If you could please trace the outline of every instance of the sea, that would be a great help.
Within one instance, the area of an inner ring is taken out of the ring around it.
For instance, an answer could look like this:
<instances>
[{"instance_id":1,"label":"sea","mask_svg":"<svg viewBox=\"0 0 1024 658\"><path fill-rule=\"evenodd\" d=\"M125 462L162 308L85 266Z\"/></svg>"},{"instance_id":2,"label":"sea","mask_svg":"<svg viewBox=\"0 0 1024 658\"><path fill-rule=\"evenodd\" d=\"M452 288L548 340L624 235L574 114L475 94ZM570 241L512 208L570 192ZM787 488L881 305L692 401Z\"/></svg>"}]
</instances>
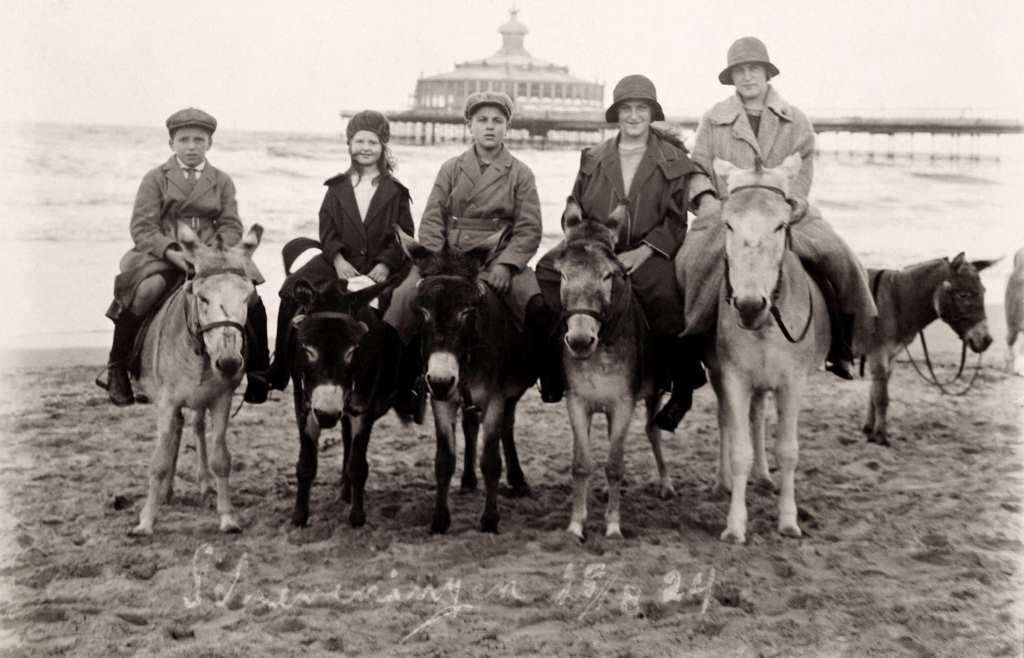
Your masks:
<instances>
[{"instance_id":1,"label":"sea","mask_svg":"<svg viewBox=\"0 0 1024 658\"><path fill-rule=\"evenodd\" d=\"M7 124L0 144L0 204L4 209L0 243L0 349L103 347L109 344L113 325L105 317L120 256L130 247L129 224L134 197L143 174L171 156L163 127L126 127L99 125ZM869 267L899 268L924 260L966 252L969 259L1002 259L983 274L988 305L1000 305L1014 252L1024 245L1024 203L1024 136L986 136L958 139L853 136L820 137L811 199ZM348 156L340 127L337 133L217 131L209 161L229 174L236 183L240 214L245 225L259 222L267 232L254 258L268 280L260 289L273 320L277 291L284 276L280 253L283 243L296 236L317 237L317 215L325 191L323 181L348 167ZM542 205L544 233L540 255L561 238L560 215L579 163L579 149L516 149L514 153L534 171ZM398 177L410 190L416 222L441 164L466 148L461 143L426 146L393 145Z\"/></svg>"}]
</instances>

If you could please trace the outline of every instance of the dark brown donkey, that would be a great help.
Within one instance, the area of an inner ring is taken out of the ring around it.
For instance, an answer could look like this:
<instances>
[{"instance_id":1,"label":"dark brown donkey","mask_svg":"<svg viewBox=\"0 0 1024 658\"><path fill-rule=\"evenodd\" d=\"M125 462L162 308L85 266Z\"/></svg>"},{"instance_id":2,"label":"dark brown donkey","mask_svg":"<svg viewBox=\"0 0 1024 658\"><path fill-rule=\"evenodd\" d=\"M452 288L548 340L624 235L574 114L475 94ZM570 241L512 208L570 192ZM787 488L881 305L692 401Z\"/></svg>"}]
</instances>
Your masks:
<instances>
[{"instance_id":1,"label":"dark brown donkey","mask_svg":"<svg viewBox=\"0 0 1024 658\"><path fill-rule=\"evenodd\" d=\"M940 318L955 331L966 347L977 353L983 352L993 342L987 326L984 302L984 288L977 273L993 264L992 260L967 262L962 251L952 261L942 258L923 262L898 270L869 270L869 277L879 313L877 331L865 356L872 382L866 420L863 430L869 442L889 446L887 432L888 384L896 354L911 343L925 327Z\"/></svg>"},{"instance_id":2,"label":"dark brown donkey","mask_svg":"<svg viewBox=\"0 0 1024 658\"><path fill-rule=\"evenodd\" d=\"M318 442L321 430L332 428L341 420L343 444L341 495L343 501L351 502L349 521L351 526L360 528L365 522L364 493L368 470L366 454L373 422L389 410L394 386L393 374L397 371L398 354L366 353L373 350L373 313L367 313L357 320L356 314L386 286L387 281L350 294L345 281L335 281L317 289L302 281L296 283L293 295L300 309L291 324L290 350L295 414L300 440L300 452L296 470L298 485L292 523L299 527L308 523L310 490L317 473L318 459ZM369 403L355 413L350 403L354 381L383 382L368 397Z\"/></svg>"},{"instance_id":3,"label":"dark brown donkey","mask_svg":"<svg viewBox=\"0 0 1024 658\"><path fill-rule=\"evenodd\" d=\"M499 442L504 450L509 484L513 495L524 495L529 490L520 466L514 440L514 416L518 400L536 380L541 346L530 344L526 336L516 328L502 301L477 278L502 236L498 234L465 253L446 244L437 255L400 232L402 244L423 276L414 305L423 318L423 335L427 385L431 396L437 442L435 464L436 502L430 531L443 534L449 527L448 491L455 467L456 447L456 421L461 407L466 440L464 486L475 484L465 478L472 475L476 432L466 426L467 416L473 422L478 414L483 443L481 470L485 483L486 499L480 525L483 532L497 532L499 520L497 497L502 464Z\"/></svg>"},{"instance_id":4,"label":"dark brown donkey","mask_svg":"<svg viewBox=\"0 0 1024 658\"><path fill-rule=\"evenodd\" d=\"M606 512L606 536L621 538L620 519L620 496L624 472L623 457L624 444L637 400L645 399L647 414L647 434L651 443L659 474L661 496L668 499L674 492L661 453L662 432L652 422L660 406L661 394L655 382L655 353L647 343L648 334L642 310L633 295L629 280L614 251L619 225L626 221L626 208L621 205L610 214L607 224L583 218L579 206L570 199L563 216L567 246L554 265L562 274L561 299L567 326L563 350L563 361L568 385L567 406L573 433L573 509L568 531L583 541L590 477L594 467L590 454L591 419L596 412L606 414L610 446L605 471L608 483L608 504Z\"/></svg>"}]
</instances>

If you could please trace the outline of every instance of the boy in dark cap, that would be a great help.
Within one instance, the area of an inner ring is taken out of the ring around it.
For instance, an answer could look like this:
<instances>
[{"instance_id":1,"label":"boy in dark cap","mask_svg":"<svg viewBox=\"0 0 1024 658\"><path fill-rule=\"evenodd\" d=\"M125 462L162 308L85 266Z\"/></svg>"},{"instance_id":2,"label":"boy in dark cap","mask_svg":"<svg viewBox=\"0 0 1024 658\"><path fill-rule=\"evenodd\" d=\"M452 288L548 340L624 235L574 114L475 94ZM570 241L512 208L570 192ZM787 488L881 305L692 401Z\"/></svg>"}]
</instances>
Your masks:
<instances>
[{"instance_id":1,"label":"boy in dark cap","mask_svg":"<svg viewBox=\"0 0 1024 658\"><path fill-rule=\"evenodd\" d=\"M108 362L107 383L97 377L97 384L107 389L111 400L116 406L127 406L135 401L128 373L128 367L136 337L145 317L167 293L184 279L188 266L176 237L179 223L186 223L205 244L213 244L219 234L225 246L234 245L242 239L242 225L238 215L234 184L228 175L212 166L206 159L217 124L216 118L199 109L190 107L171 114L166 121L172 155L165 163L151 170L144 176L136 195L130 226L134 246L122 257L114 288L114 299L106 314L115 324L113 340ZM266 311L257 296L248 313L247 401L258 403L266 400L266 384L256 374L269 366L266 332ZM261 273L253 266L249 277L257 284L264 282Z\"/></svg>"}]
</instances>

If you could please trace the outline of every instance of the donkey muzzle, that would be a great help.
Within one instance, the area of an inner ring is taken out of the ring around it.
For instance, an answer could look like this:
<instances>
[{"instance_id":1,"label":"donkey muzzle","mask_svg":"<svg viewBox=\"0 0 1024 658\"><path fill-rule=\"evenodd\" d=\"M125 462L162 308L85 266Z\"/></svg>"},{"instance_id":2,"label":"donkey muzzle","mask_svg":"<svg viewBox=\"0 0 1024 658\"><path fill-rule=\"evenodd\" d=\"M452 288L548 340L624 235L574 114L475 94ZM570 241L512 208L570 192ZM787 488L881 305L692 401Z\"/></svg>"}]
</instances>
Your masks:
<instances>
[{"instance_id":1,"label":"donkey muzzle","mask_svg":"<svg viewBox=\"0 0 1024 658\"><path fill-rule=\"evenodd\" d=\"M974 325L965 333L964 338L971 350L976 353L982 353L990 346L993 341L991 334L989 333L986 320L982 320Z\"/></svg>"},{"instance_id":2,"label":"donkey muzzle","mask_svg":"<svg viewBox=\"0 0 1024 658\"><path fill-rule=\"evenodd\" d=\"M240 355L232 355L218 358L214 362L217 370L226 377L230 378L236 375L240 370L244 362Z\"/></svg>"},{"instance_id":3,"label":"donkey muzzle","mask_svg":"<svg viewBox=\"0 0 1024 658\"><path fill-rule=\"evenodd\" d=\"M767 319L769 307L768 301L764 296L756 297L735 297L733 300L733 305L739 316L740 325L745 329L751 330L759 328Z\"/></svg>"},{"instance_id":4,"label":"donkey muzzle","mask_svg":"<svg viewBox=\"0 0 1024 658\"><path fill-rule=\"evenodd\" d=\"M457 358L452 354L447 352L435 352L429 356L427 367L426 378L427 388L434 399L445 401L450 400L457 388L459 370Z\"/></svg>"}]
</instances>

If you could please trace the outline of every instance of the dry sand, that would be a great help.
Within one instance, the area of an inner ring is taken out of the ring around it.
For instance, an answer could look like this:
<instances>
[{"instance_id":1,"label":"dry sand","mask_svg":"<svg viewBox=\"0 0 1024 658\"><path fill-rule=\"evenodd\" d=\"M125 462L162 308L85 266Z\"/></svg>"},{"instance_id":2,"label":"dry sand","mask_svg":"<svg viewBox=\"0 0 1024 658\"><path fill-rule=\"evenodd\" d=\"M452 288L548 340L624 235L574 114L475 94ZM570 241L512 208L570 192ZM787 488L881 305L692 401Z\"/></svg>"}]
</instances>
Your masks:
<instances>
[{"instance_id":1,"label":"dry sand","mask_svg":"<svg viewBox=\"0 0 1024 658\"><path fill-rule=\"evenodd\" d=\"M91 382L103 355L90 350L6 354L0 420L3 442L0 562L0 644L6 655L172 656L387 655L616 655L621 656L1022 655L1022 492L1021 379L1003 374L1003 331L993 328L995 340L975 389L965 397L943 397L901 362L891 384L891 449L867 444L859 433L869 385L815 374L802 417L797 496L805 538L793 541L775 533L775 495L765 490L751 490L747 546L720 543L728 502L709 493L718 448L713 394L706 386L665 451L678 495L667 502L656 497L654 464L637 415L627 447L622 541L603 538L604 480L596 477L587 540L581 545L568 537L571 437L563 405L543 405L532 390L520 406L517 443L533 493L528 499L501 498L501 534L477 532L483 493L452 495L452 528L445 537L427 533L433 497L433 425L404 428L390 415L379 422L371 441L367 527L353 531L338 497L340 454L337 429L326 435L308 529L289 526L298 446L289 393L241 410L229 428L233 497L245 532L234 536L219 535L211 499L199 500L193 477L195 457L190 431L185 433L174 502L163 508L153 538L128 537L142 503L155 426L152 406L113 409ZM934 326L928 335L947 376L958 353L949 328ZM600 423L596 452L603 461L606 444Z\"/></svg>"}]
</instances>

